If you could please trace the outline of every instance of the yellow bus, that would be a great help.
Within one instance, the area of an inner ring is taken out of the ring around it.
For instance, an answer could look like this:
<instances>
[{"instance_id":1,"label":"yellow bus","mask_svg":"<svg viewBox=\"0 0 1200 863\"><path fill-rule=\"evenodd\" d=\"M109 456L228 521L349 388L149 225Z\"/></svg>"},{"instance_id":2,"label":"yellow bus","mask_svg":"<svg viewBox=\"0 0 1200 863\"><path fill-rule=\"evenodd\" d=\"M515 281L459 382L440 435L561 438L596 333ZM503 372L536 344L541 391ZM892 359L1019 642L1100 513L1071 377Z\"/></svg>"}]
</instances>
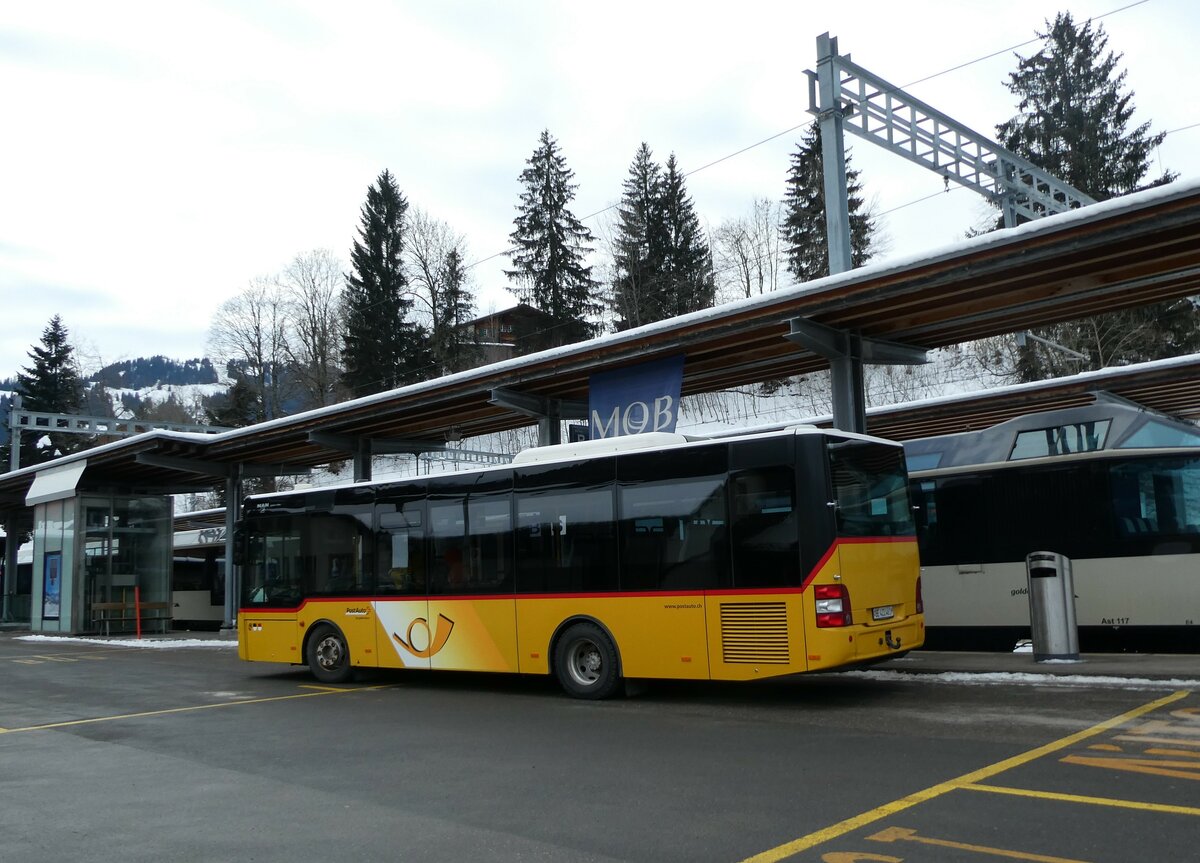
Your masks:
<instances>
[{"instance_id":1,"label":"yellow bus","mask_svg":"<svg viewBox=\"0 0 1200 863\"><path fill-rule=\"evenodd\" d=\"M893 657L923 644L924 628L918 555L902 447L882 439L798 426L784 430L704 439L658 433L525 450L510 465L396 481L247 497L236 539L243 575L238 654L245 660L307 664L320 682L341 683L362 667L553 674L570 696L601 699L619 691L624 678L747 680L859 666Z\"/></svg>"}]
</instances>

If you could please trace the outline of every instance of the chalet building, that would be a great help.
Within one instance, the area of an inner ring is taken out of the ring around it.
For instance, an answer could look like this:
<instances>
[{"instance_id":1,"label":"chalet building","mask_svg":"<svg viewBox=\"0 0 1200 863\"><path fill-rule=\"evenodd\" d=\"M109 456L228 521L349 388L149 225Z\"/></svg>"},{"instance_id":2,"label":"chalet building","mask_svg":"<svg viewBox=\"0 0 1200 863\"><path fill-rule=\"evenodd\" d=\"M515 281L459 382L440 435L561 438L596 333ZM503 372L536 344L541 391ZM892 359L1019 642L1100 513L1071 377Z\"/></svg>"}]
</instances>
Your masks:
<instances>
[{"instance_id":1,"label":"chalet building","mask_svg":"<svg viewBox=\"0 0 1200 863\"><path fill-rule=\"evenodd\" d=\"M489 314L465 323L463 328L468 340L477 343L480 348L479 365L485 365L542 350L551 345L550 336L554 318L530 305L522 303L510 308Z\"/></svg>"}]
</instances>

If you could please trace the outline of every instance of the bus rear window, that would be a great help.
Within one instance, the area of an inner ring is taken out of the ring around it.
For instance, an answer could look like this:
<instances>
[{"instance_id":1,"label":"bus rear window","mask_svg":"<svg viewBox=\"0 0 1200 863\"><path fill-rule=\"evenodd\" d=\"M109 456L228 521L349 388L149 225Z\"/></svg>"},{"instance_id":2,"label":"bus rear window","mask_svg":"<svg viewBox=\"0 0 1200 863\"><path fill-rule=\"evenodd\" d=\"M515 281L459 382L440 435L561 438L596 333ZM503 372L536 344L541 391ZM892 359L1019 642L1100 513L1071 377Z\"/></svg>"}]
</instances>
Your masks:
<instances>
[{"instance_id":1,"label":"bus rear window","mask_svg":"<svg viewBox=\"0 0 1200 863\"><path fill-rule=\"evenodd\" d=\"M844 441L829 444L830 467L839 536L856 537L879 536L905 536L916 535L904 464L903 450L899 447L860 441Z\"/></svg>"}]
</instances>

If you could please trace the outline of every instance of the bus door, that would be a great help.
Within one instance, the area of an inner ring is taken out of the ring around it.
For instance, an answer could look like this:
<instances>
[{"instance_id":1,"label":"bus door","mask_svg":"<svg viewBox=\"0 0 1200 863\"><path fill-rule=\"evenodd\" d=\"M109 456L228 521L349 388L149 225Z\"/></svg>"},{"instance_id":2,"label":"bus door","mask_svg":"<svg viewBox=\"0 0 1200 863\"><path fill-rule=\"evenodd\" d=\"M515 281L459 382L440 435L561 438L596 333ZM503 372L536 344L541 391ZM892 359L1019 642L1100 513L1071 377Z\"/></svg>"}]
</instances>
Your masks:
<instances>
[{"instance_id":1,"label":"bus door","mask_svg":"<svg viewBox=\"0 0 1200 863\"><path fill-rule=\"evenodd\" d=\"M303 601L303 574L305 567L303 548L303 532L298 522L286 517L252 519L248 527L249 535L247 555L242 574L242 606L238 617L239 631L239 655L246 660L298 663L304 662L296 613Z\"/></svg>"},{"instance_id":2,"label":"bus door","mask_svg":"<svg viewBox=\"0 0 1200 863\"><path fill-rule=\"evenodd\" d=\"M429 669L432 643L427 594L427 573L425 549L425 504L421 500L394 503L381 503L376 505L377 539L376 559L377 579L375 606L379 629L377 633L379 661L381 667Z\"/></svg>"},{"instance_id":3,"label":"bus door","mask_svg":"<svg viewBox=\"0 0 1200 863\"><path fill-rule=\"evenodd\" d=\"M472 491L469 497L429 501L430 540L428 641L432 669L516 672L517 666L513 539L510 493L506 490Z\"/></svg>"}]
</instances>

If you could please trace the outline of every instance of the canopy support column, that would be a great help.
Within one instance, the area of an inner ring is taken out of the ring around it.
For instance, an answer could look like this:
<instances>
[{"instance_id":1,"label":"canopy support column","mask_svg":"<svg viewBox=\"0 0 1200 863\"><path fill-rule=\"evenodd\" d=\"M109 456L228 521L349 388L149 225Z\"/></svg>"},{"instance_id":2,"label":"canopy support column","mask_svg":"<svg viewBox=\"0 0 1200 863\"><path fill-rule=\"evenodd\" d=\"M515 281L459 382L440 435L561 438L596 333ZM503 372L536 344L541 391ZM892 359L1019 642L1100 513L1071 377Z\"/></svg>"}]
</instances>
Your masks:
<instances>
[{"instance_id":1,"label":"canopy support column","mask_svg":"<svg viewBox=\"0 0 1200 863\"><path fill-rule=\"evenodd\" d=\"M841 430L866 434L864 377L863 372L864 364L914 365L928 363L927 352L923 349L894 342L866 337L856 331L840 330L803 318L792 318L790 322L790 332L784 337L804 348L827 358L830 362L834 426Z\"/></svg>"}]
</instances>

